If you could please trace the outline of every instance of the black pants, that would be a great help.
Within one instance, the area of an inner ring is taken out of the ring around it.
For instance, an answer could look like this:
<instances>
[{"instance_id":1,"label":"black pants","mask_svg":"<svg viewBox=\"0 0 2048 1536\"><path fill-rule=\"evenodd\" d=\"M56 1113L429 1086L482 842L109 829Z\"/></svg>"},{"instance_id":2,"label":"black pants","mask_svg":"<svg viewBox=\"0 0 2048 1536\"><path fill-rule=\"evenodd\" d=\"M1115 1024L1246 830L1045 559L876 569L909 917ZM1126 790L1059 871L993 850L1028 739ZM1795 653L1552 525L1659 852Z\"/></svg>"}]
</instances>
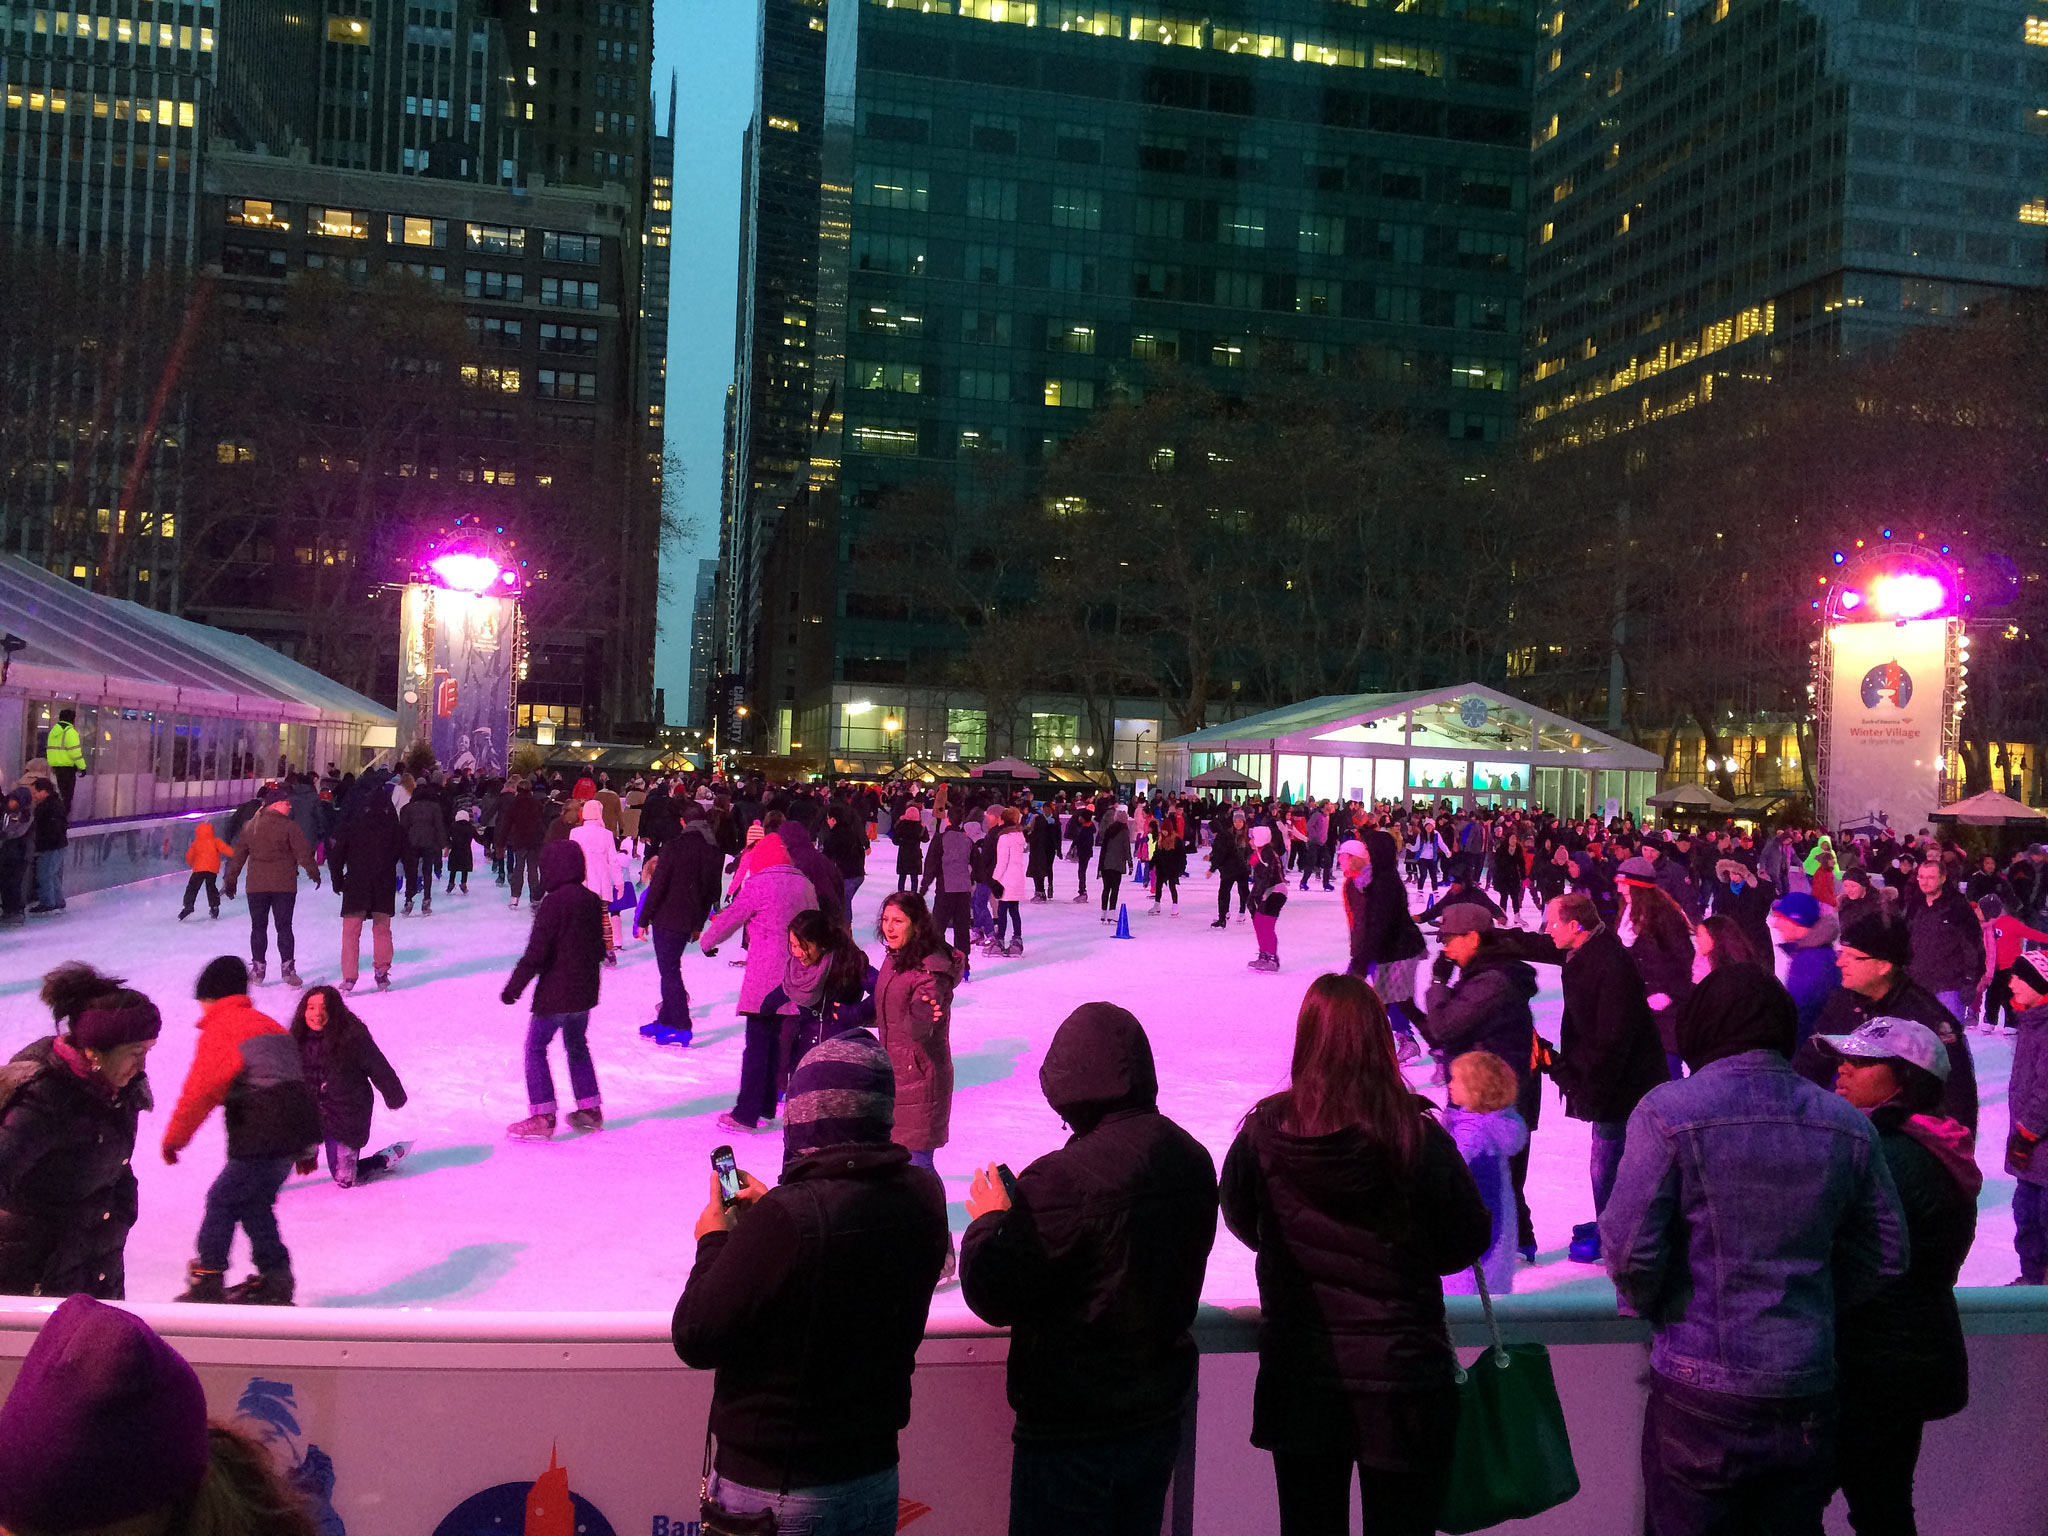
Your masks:
<instances>
[{"instance_id":1,"label":"black pants","mask_svg":"<svg viewBox=\"0 0 2048 1536\"><path fill-rule=\"evenodd\" d=\"M1346 1536L1353 1461L1346 1457L1274 1453L1280 1536ZM1370 1536L1433 1536L1449 1475L1448 1457L1438 1469L1397 1472L1358 1466L1364 1531Z\"/></svg>"},{"instance_id":2,"label":"black pants","mask_svg":"<svg viewBox=\"0 0 2048 1536\"><path fill-rule=\"evenodd\" d=\"M1086 898L1086 882L1088 870L1088 862L1085 855L1077 862L1077 898Z\"/></svg>"},{"instance_id":3,"label":"black pants","mask_svg":"<svg viewBox=\"0 0 2048 1536\"><path fill-rule=\"evenodd\" d=\"M217 915L220 909L220 897L216 872L195 870L189 877L182 904L182 914L189 914L194 910L197 897L203 888L206 894L210 911Z\"/></svg>"},{"instance_id":4,"label":"black pants","mask_svg":"<svg viewBox=\"0 0 2048 1536\"><path fill-rule=\"evenodd\" d=\"M1823 1514L1835 1482L1836 1415L1833 1395L1775 1400L1687 1387L1653 1372L1644 1421L1641 1451L1649 1536L1821 1536Z\"/></svg>"},{"instance_id":5,"label":"black pants","mask_svg":"<svg viewBox=\"0 0 2048 1536\"><path fill-rule=\"evenodd\" d=\"M774 1118L777 1102L777 1075L780 1055L781 1017L773 1012L744 1014L745 1030L740 1082L733 1117L749 1127Z\"/></svg>"},{"instance_id":6,"label":"black pants","mask_svg":"<svg viewBox=\"0 0 2048 1536\"><path fill-rule=\"evenodd\" d=\"M1100 871L1099 875L1101 886L1100 906L1102 911L1109 912L1116 909L1122 876L1121 871Z\"/></svg>"},{"instance_id":7,"label":"black pants","mask_svg":"<svg viewBox=\"0 0 2048 1536\"><path fill-rule=\"evenodd\" d=\"M405 857L405 898L410 901L420 894L423 887L429 900L435 880L441 872L442 855L438 849L429 850L408 848Z\"/></svg>"},{"instance_id":8,"label":"black pants","mask_svg":"<svg viewBox=\"0 0 2048 1536\"><path fill-rule=\"evenodd\" d=\"M1019 1440L1014 1446L1010 1494L1009 1536L1158 1536L1163 1521L1165 1501L1181 1441L1181 1425L1176 1423L1108 1440L1052 1441Z\"/></svg>"},{"instance_id":9,"label":"black pants","mask_svg":"<svg viewBox=\"0 0 2048 1536\"><path fill-rule=\"evenodd\" d=\"M1247 913L1251 910L1250 884L1247 877L1224 876L1219 891L1218 912L1219 920L1228 918L1230 900L1233 890L1238 894L1240 914Z\"/></svg>"},{"instance_id":10,"label":"black pants","mask_svg":"<svg viewBox=\"0 0 2048 1536\"><path fill-rule=\"evenodd\" d=\"M1518 1246L1527 1248L1535 1245L1532 1216L1525 1195L1525 1185L1529 1162L1530 1145L1526 1140L1521 1151L1510 1157L1511 1182L1517 1209L1518 1235Z\"/></svg>"},{"instance_id":11,"label":"black pants","mask_svg":"<svg viewBox=\"0 0 2048 1536\"><path fill-rule=\"evenodd\" d=\"M1169 898L1173 906L1177 908L1179 904L1178 887L1178 877L1161 876L1156 879L1154 889L1154 903L1158 905L1163 895Z\"/></svg>"},{"instance_id":12,"label":"black pants","mask_svg":"<svg viewBox=\"0 0 2048 1536\"><path fill-rule=\"evenodd\" d=\"M51 771L67 814L72 807L75 786L80 770L75 767L53 767Z\"/></svg>"},{"instance_id":13,"label":"black pants","mask_svg":"<svg viewBox=\"0 0 2048 1536\"><path fill-rule=\"evenodd\" d=\"M1051 873L1035 873L1031 876L1034 887L1034 896L1043 899L1050 899L1053 894L1053 879Z\"/></svg>"},{"instance_id":14,"label":"black pants","mask_svg":"<svg viewBox=\"0 0 2048 1536\"><path fill-rule=\"evenodd\" d=\"M1892 1398L1872 1399L1867 1393L1844 1398L1835 1472L1848 1503L1850 1526L1857 1536L1918 1536L1913 1501L1914 1478L1922 1445L1924 1424L1912 1411L1912 1404Z\"/></svg>"},{"instance_id":15,"label":"black pants","mask_svg":"<svg viewBox=\"0 0 2048 1536\"><path fill-rule=\"evenodd\" d=\"M247 899L251 923L251 957L259 965L266 961L268 943L267 924L274 917L278 955L282 965L288 969L293 967L295 958L295 938L292 924L297 891L281 892L248 891Z\"/></svg>"},{"instance_id":16,"label":"black pants","mask_svg":"<svg viewBox=\"0 0 2048 1536\"><path fill-rule=\"evenodd\" d=\"M970 952L972 919L971 894L965 891L942 893L936 896L932 905L934 925L943 933L950 929L952 946L963 954Z\"/></svg>"}]
</instances>

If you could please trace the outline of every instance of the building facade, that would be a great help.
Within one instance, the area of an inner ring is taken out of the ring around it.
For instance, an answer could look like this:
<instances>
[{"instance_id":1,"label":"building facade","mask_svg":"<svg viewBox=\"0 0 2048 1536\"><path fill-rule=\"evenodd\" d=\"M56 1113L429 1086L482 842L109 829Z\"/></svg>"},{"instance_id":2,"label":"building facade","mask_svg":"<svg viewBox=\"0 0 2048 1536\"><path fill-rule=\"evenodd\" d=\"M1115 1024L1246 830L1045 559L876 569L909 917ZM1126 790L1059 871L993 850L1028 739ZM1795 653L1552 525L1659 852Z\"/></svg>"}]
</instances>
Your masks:
<instances>
[{"instance_id":1,"label":"building facade","mask_svg":"<svg viewBox=\"0 0 2048 1536\"><path fill-rule=\"evenodd\" d=\"M1379 379L1417 420L1452 439L1497 442L1512 433L1516 406L1528 150L1529 17L1515 6L1438 0L1387 10L1296 0L1246 4L1233 22L1141 15L1106 5L832 1L829 23L817 301L811 350L813 432L806 471L779 500L766 577L734 597L755 640L740 656L764 749L846 747L846 689L933 688L947 658L894 604L858 590L853 553L892 494L933 483L962 494L995 466L1027 490L1060 442L1163 363L1230 390L1266 369ZM739 542L763 542L763 516L745 508Z\"/></svg>"},{"instance_id":2,"label":"building facade","mask_svg":"<svg viewBox=\"0 0 2048 1536\"><path fill-rule=\"evenodd\" d=\"M2016 290L2041 286L2048 252L2048 25L2006 8L1928 0L1683 0L1666 8L1547 4L1539 16L1524 417L1531 449L1540 453L1651 421L1711 400L1717 378L1769 376L1800 353L1836 354L1878 344L1904 326L1955 319Z\"/></svg>"},{"instance_id":3,"label":"building facade","mask_svg":"<svg viewBox=\"0 0 2048 1536\"><path fill-rule=\"evenodd\" d=\"M692 610L689 689L685 725L697 729L708 728L711 687L717 668L717 637L719 626L719 564L715 558L698 561Z\"/></svg>"}]
</instances>

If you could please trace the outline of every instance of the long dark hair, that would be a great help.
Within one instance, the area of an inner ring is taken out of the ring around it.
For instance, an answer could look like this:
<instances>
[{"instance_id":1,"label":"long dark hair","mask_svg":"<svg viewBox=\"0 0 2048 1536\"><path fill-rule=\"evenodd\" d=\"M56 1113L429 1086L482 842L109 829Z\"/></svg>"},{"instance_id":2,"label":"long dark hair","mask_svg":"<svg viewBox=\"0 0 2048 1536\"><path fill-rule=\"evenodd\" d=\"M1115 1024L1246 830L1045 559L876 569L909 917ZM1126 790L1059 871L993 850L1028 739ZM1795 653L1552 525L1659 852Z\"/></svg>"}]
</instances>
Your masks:
<instances>
[{"instance_id":1,"label":"long dark hair","mask_svg":"<svg viewBox=\"0 0 2048 1536\"><path fill-rule=\"evenodd\" d=\"M1690 952L1691 926L1684 913L1665 892L1652 886L1628 885L1627 915L1638 940L1647 943L1651 948L1674 954Z\"/></svg>"},{"instance_id":2,"label":"long dark hair","mask_svg":"<svg viewBox=\"0 0 2048 1536\"><path fill-rule=\"evenodd\" d=\"M1708 917L1701 926L1710 936L1709 966L1712 971L1733 964L1763 965L1754 944L1732 915L1723 913Z\"/></svg>"},{"instance_id":3,"label":"long dark hair","mask_svg":"<svg viewBox=\"0 0 2048 1536\"><path fill-rule=\"evenodd\" d=\"M295 1040L303 1043L314 1032L306 1022L307 1002L315 993L324 995L326 1002L326 1021L320 1032L333 1037L351 1028L362 1028L362 1021L351 1011L339 990L333 986L323 984L307 988L301 995L290 1026L290 1033Z\"/></svg>"},{"instance_id":4,"label":"long dark hair","mask_svg":"<svg viewBox=\"0 0 2048 1536\"><path fill-rule=\"evenodd\" d=\"M946 949L929 909L921 895L907 890L890 893L883 901L881 911L885 912L893 906L910 920L911 928L900 949L893 951L899 969L912 969L921 967L927 958ZM876 934L886 944L878 914Z\"/></svg>"},{"instance_id":5,"label":"long dark hair","mask_svg":"<svg viewBox=\"0 0 2048 1536\"><path fill-rule=\"evenodd\" d=\"M1318 1136L1354 1128L1386 1153L1401 1171L1412 1169L1420 1153L1424 1125L1421 1105L1402 1079L1385 1009L1377 994L1360 977L1329 972L1317 978L1306 991L1298 1017L1289 1089L1264 1101L1284 1129L1299 1135Z\"/></svg>"},{"instance_id":6,"label":"long dark hair","mask_svg":"<svg viewBox=\"0 0 2048 1536\"><path fill-rule=\"evenodd\" d=\"M863 990L869 959L844 928L831 922L822 912L814 908L798 912L791 920L788 932L800 942L814 947L831 960L825 984L827 994L851 994L856 1000Z\"/></svg>"}]
</instances>

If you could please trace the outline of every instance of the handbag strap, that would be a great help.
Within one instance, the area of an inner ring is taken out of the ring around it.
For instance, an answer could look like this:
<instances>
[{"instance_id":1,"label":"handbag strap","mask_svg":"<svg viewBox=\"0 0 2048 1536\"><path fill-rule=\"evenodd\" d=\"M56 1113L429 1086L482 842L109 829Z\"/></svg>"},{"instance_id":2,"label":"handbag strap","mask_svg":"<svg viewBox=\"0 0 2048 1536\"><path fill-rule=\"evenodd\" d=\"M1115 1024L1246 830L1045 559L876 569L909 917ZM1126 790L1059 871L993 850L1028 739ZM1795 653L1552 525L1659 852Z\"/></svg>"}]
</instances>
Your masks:
<instances>
[{"instance_id":1,"label":"handbag strap","mask_svg":"<svg viewBox=\"0 0 2048 1536\"><path fill-rule=\"evenodd\" d=\"M799 1356L800 1363L796 1397L800 1403L810 1360L810 1352L825 1286L821 1274L813 1289L812 1303L808 1315ZM792 1468L797 1419L793 1411L785 1447L784 1468L777 1495L777 1514L779 1519L782 1504L788 1494ZM700 1500L709 1501L709 1486L713 1468L713 1438L708 1411L700 1493ZM814 1188L806 1184L801 1187L809 1197L818 1224L820 1256L822 1256L825 1238L825 1223L821 1197Z\"/></svg>"},{"instance_id":2,"label":"handbag strap","mask_svg":"<svg viewBox=\"0 0 2048 1536\"><path fill-rule=\"evenodd\" d=\"M1474 1263L1473 1271L1496 1362L1500 1367L1505 1368L1509 1362L1482 1264Z\"/></svg>"}]
</instances>

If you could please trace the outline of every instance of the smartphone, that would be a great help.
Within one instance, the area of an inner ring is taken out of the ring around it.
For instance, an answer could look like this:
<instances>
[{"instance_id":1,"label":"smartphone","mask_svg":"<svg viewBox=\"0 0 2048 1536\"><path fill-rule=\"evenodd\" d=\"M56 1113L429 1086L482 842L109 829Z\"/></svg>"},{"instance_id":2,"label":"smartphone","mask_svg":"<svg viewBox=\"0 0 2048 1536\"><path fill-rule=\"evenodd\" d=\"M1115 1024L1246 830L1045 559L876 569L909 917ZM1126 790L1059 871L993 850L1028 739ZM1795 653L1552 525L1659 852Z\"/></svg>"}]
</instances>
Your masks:
<instances>
[{"instance_id":1,"label":"smartphone","mask_svg":"<svg viewBox=\"0 0 2048 1536\"><path fill-rule=\"evenodd\" d=\"M1018 1197L1016 1182L1013 1174L1006 1164L999 1163L996 1167L996 1171L1007 1196L1012 1206L1016 1205Z\"/></svg>"},{"instance_id":2,"label":"smartphone","mask_svg":"<svg viewBox=\"0 0 2048 1536\"><path fill-rule=\"evenodd\" d=\"M711 1155L712 1166L718 1178L722 1202L725 1207L729 1208L739 1202L742 1185L741 1175L737 1167L732 1146L723 1145L714 1149Z\"/></svg>"}]
</instances>

